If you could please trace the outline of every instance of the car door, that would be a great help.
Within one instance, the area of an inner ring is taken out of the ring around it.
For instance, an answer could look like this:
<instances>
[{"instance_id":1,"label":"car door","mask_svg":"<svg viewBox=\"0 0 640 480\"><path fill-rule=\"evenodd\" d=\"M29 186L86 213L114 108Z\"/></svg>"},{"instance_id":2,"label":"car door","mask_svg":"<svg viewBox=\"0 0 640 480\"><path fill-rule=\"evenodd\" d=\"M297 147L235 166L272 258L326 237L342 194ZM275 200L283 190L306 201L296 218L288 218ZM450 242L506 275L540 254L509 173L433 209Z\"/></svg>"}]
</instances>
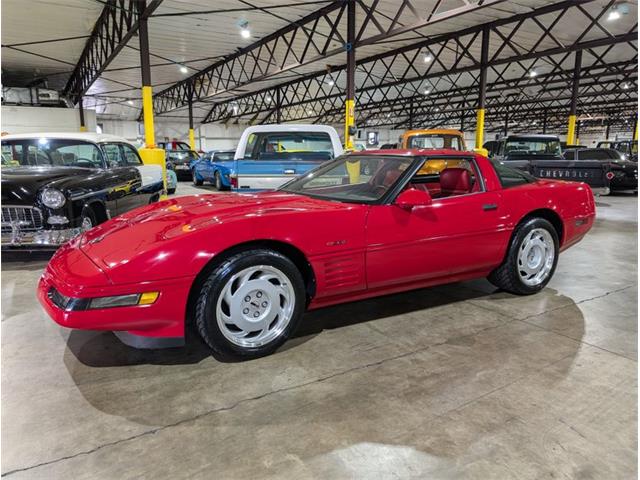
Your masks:
<instances>
[{"instance_id":1,"label":"car door","mask_svg":"<svg viewBox=\"0 0 640 480\"><path fill-rule=\"evenodd\" d=\"M419 171L405 188L421 188L434 193L432 204L406 210L394 204L372 206L367 221L367 246L366 259L368 288L381 288L404 283L416 282L462 274L467 272L487 270L500 263L509 234L504 225L507 212L499 191L486 191L474 161L469 157L467 165L442 170L439 175L429 174L426 179L422 179ZM440 183L439 177L451 173L460 174L464 168L469 172L464 174L470 184L456 191L451 191ZM423 168L432 172L428 159Z\"/></svg>"},{"instance_id":2,"label":"car door","mask_svg":"<svg viewBox=\"0 0 640 480\"><path fill-rule=\"evenodd\" d=\"M209 152L203 161L199 163L201 170L201 176L208 180L212 180L214 175L215 152Z\"/></svg>"},{"instance_id":3,"label":"car door","mask_svg":"<svg viewBox=\"0 0 640 480\"><path fill-rule=\"evenodd\" d=\"M123 153L120 143L112 142L114 143L103 143L101 146L107 160L110 181L109 184L110 191L109 196L115 200L115 208L116 214L120 214L142 205L138 190L142 187L142 178L140 173L136 167L128 165Z\"/></svg>"}]
</instances>

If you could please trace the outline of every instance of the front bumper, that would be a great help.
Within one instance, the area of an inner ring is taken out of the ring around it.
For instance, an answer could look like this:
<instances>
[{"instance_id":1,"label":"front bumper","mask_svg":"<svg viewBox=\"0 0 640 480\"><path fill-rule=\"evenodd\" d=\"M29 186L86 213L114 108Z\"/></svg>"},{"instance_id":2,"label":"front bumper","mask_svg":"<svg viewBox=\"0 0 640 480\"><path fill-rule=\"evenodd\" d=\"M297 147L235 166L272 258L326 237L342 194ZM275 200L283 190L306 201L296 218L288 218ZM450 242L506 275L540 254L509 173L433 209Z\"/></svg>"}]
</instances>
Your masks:
<instances>
[{"instance_id":1,"label":"front bumper","mask_svg":"<svg viewBox=\"0 0 640 480\"><path fill-rule=\"evenodd\" d=\"M2 249L24 249L25 247L39 249L55 249L83 232L81 227L64 229L54 230L44 230L28 231L24 232L20 231L9 233L2 233L1 240Z\"/></svg>"},{"instance_id":2,"label":"front bumper","mask_svg":"<svg viewBox=\"0 0 640 480\"><path fill-rule=\"evenodd\" d=\"M124 331L134 335L146 337L184 337L187 300L193 279L186 277L150 282L140 282L117 285L112 284L81 250L65 246L63 255L55 254L38 283L37 297L47 313L55 322L64 327L86 330ZM93 298L141 293L155 290L161 293L153 304L97 309L74 310L61 308L55 303L56 293L81 301ZM99 282L99 278L104 278L104 282Z\"/></svg>"}]
</instances>

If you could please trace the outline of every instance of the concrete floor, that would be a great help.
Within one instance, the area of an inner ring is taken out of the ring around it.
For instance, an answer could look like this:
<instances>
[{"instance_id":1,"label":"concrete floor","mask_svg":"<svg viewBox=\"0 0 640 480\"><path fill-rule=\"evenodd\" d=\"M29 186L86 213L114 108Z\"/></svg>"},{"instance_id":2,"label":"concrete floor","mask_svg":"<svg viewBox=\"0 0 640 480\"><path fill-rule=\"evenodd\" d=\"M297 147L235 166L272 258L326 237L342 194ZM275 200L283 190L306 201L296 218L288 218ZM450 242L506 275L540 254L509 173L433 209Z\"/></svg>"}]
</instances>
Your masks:
<instances>
[{"instance_id":1,"label":"concrete floor","mask_svg":"<svg viewBox=\"0 0 640 480\"><path fill-rule=\"evenodd\" d=\"M495 291L485 280L444 286L330 308L307 315L300 333L274 356L244 363L220 363L195 339L184 349L140 352L123 346L112 334L63 330L49 320L35 300L34 290L44 262L2 263L2 475L12 479L159 478L424 479L532 479L547 478L614 479L637 478L637 196L612 196L598 199L598 224L584 241L561 256L555 278L543 292L531 297L517 297ZM193 189L181 183L182 193Z\"/></svg>"}]
</instances>

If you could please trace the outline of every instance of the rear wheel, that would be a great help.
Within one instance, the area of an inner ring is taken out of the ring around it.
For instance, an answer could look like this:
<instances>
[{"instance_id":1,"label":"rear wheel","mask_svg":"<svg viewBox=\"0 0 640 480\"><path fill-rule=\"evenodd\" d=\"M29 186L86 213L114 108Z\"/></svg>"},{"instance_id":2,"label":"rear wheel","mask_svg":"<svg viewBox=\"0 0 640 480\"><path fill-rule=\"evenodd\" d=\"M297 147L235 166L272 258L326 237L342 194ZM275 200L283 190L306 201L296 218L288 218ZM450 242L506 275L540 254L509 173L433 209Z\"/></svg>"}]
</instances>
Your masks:
<instances>
[{"instance_id":1,"label":"rear wheel","mask_svg":"<svg viewBox=\"0 0 640 480\"><path fill-rule=\"evenodd\" d=\"M198 330L205 342L215 351L222 354L245 358L259 357L272 353L288 339L298 324L305 308L305 291L302 276L291 260L275 251L263 249L256 249L243 252L228 259L214 270L203 284L197 300L195 317Z\"/></svg>"},{"instance_id":2,"label":"rear wheel","mask_svg":"<svg viewBox=\"0 0 640 480\"><path fill-rule=\"evenodd\" d=\"M215 187L218 191L222 191L224 188L224 186L222 182L221 176L219 171L216 171L214 177L214 183Z\"/></svg>"},{"instance_id":3,"label":"rear wheel","mask_svg":"<svg viewBox=\"0 0 640 480\"><path fill-rule=\"evenodd\" d=\"M197 174L196 173L194 168L192 171L192 181L195 186L202 186L203 184L203 180L198 178Z\"/></svg>"},{"instance_id":4,"label":"rear wheel","mask_svg":"<svg viewBox=\"0 0 640 480\"><path fill-rule=\"evenodd\" d=\"M559 250L559 241L557 232L551 223L541 218L532 218L518 226L513 236L508 252L504 261L497 269L492 272L488 278L491 283L508 292L521 295L533 294L543 289L552 277L557 265Z\"/></svg>"}]
</instances>

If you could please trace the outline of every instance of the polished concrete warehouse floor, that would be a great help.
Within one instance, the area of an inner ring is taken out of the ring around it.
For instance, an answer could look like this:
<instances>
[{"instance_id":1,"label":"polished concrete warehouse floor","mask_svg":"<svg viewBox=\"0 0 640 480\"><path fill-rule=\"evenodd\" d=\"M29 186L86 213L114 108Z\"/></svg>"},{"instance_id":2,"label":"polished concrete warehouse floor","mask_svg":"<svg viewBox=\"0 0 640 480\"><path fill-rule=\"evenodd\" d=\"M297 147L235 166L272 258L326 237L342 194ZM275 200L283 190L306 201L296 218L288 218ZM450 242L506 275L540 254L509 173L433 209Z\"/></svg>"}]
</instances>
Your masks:
<instances>
[{"instance_id":1,"label":"polished concrete warehouse floor","mask_svg":"<svg viewBox=\"0 0 640 480\"><path fill-rule=\"evenodd\" d=\"M537 479L541 478L622 479L637 477L637 196L611 196L598 199L598 221L588 238L561 256L556 276L542 293L527 298L497 292L484 280L451 285L350 304L307 314L301 332L274 356L243 363L224 363L212 357L196 338L183 349L140 352L123 346L111 333L67 331L51 323L35 300L34 290L44 262L2 263L2 475L12 479L158 478L235 479L265 478L318 479Z\"/></svg>"}]
</instances>

